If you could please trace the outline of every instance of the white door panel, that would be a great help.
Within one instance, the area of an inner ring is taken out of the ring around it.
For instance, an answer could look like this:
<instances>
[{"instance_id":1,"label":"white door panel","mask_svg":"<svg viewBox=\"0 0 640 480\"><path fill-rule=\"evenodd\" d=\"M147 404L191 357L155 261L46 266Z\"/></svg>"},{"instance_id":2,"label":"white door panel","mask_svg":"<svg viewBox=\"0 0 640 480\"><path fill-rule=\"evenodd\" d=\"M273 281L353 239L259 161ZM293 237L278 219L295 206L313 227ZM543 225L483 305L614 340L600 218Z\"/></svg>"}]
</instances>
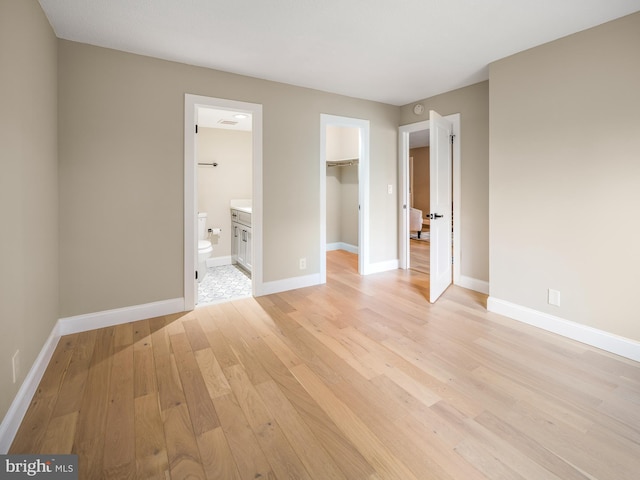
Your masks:
<instances>
[{"instance_id":1,"label":"white door panel","mask_svg":"<svg viewBox=\"0 0 640 480\"><path fill-rule=\"evenodd\" d=\"M452 126L450 122L432 110L430 116L430 205L431 210L430 219L430 291L429 302L434 303L452 282L452 187L451 142Z\"/></svg>"}]
</instances>

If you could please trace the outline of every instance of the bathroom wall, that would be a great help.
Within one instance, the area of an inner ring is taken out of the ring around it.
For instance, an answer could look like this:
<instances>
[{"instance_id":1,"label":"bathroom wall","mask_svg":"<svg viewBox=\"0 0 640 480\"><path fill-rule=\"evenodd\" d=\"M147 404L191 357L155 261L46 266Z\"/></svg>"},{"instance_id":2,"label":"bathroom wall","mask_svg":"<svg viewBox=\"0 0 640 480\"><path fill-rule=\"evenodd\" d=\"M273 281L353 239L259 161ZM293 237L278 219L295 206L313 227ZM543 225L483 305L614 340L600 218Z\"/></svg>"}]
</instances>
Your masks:
<instances>
[{"instance_id":1,"label":"bathroom wall","mask_svg":"<svg viewBox=\"0 0 640 480\"><path fill-rule=\"evenodd\" d=\"M0 181L0 206L1 232L0 246L0 409L0 419L4 417L13 399L58 319L58 179L57 132L57 40L37 0L0 0ZM17 379L13 383L12 356L19 350L20 366Z\"/></svg>"},{"instance_id":2,"label":"bathroom wall","mask_svg":"<svg viewBox=\"0 0 640 480\"><path fill-rule=\"evenodd\" d=\"M212 257L229 257L231 253L231 221L229 205L231 199L250 199L252 190L252 132L213 128L199 128L196 139L197 143L198 162L205 163L218 162L218 167L202 166L197 167L198 187L198 210L208 212L207 228L222 228L221 236L210 237L213 247Z\"/></svg>"}]
</instances>

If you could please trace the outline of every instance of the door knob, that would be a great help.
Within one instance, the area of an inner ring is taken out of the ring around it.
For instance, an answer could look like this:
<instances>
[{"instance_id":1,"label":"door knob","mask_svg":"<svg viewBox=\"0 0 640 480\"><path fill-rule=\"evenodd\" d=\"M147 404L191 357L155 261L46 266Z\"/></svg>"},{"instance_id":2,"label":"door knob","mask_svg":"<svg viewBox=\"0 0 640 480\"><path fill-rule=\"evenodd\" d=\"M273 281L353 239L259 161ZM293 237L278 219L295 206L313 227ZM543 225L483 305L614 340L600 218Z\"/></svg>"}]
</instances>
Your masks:
<instances>
[{"instance_id":1,"label":"door knob","mask_svg":"<svg viewBox=\"0 0 640 480\"><path fill-rule=\"evenodd\" d=\"M430 219L434 219L443 218L443 215L439 214L435 213L437 214L430 214Z\"/></svg>"}]
</instances>

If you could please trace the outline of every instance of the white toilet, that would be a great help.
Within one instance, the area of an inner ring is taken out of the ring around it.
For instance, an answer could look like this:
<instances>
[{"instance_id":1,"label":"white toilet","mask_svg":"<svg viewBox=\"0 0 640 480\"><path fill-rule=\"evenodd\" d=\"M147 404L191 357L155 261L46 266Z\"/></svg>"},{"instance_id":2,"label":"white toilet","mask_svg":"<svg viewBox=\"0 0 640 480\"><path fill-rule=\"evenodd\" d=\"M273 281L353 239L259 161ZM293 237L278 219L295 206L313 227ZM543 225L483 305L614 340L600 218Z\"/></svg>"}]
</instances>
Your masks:
<instances>
[{"instance_id":1,"label":"white toilet","mask_svg":"<svg viewBox=\"0 0 640 480\"><path fill-rule=\"evenodd\" d=\"M207 270L206 260L210 257L213 250L212 244L207 238L207 227L206 229L207 216L207 212L199 212L198 215L198 281L201 281L205 277Z\"/></svg>"}]
</instances>

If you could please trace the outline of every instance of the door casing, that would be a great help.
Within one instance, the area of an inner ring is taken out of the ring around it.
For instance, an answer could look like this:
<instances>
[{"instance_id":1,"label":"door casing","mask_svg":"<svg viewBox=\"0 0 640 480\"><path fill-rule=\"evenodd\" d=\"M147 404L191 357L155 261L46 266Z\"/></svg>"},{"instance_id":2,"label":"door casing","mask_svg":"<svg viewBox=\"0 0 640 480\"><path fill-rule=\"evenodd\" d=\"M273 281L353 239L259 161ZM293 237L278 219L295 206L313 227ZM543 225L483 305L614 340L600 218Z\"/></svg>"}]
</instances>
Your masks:
<instances>
[{"instance_id":1,"label":"door casing","mask_svg":"<svg viewBox=\"0 0 640 480\"><path fill-rule=\"evenodd\" d=\"M262 241L263 233L263 173L262 134L263 130L262 105L232 100L189 94L185 94L184 133L184 295L185 311L192 310L196 303L197 289L195 285L195 272L197 264L196 240L197 236L197 211L196 140L195 125L197 121L198 108L212 108L252 114L252 252L253 256L252 273L252 296L261 296L263 280L262 262L263 254Z\"/></svg>"}]
</instances>

